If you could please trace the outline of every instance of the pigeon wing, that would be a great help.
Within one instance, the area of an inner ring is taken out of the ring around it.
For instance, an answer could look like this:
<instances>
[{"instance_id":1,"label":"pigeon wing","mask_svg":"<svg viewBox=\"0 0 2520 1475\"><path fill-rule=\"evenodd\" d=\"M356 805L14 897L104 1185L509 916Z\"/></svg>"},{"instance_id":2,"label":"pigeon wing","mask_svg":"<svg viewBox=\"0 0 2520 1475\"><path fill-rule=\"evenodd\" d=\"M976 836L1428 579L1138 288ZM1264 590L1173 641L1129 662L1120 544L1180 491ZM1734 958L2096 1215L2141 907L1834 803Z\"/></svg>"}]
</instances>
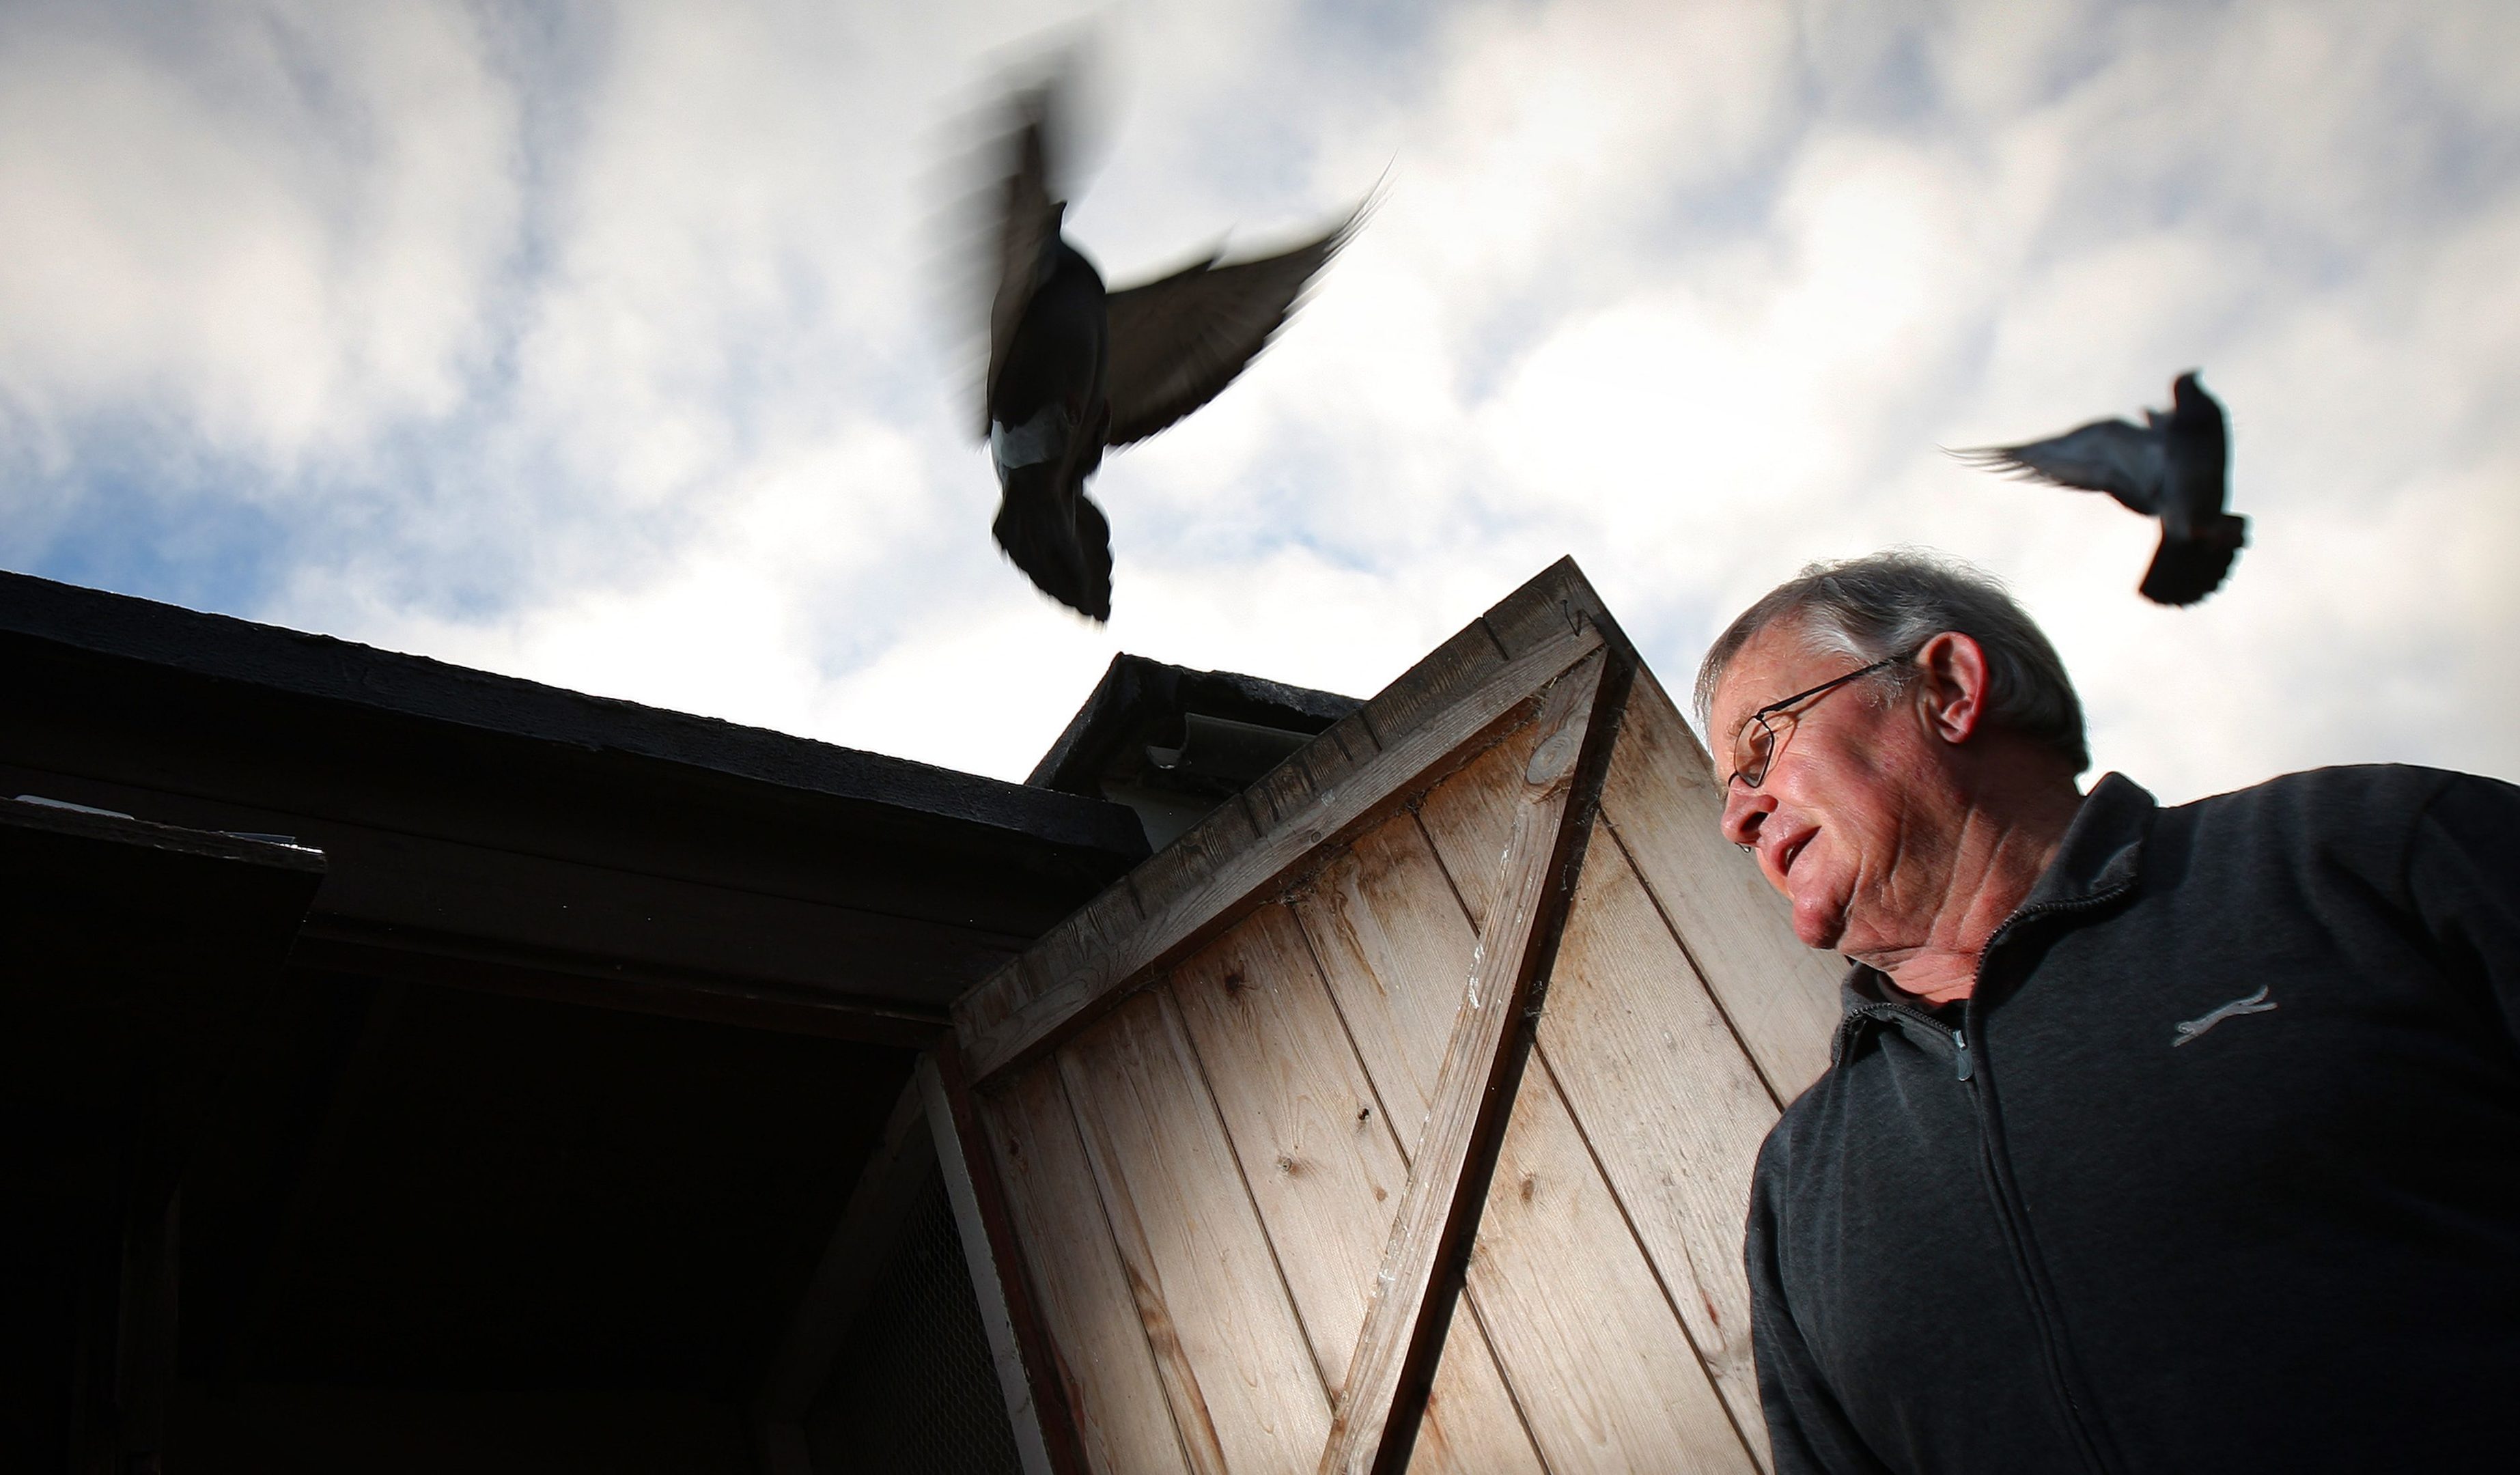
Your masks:
<instances>
[{"instance_id":1,"label":"pigeon wing","mask_svg":"<svg viewBox=\"0 0 2520 1475\"><path fill-rule=\"evenodd\" d=\"M1353 234L1363 215L1361 209L1321 237L1277 255L1228 264L1212 256L1159 280L1111 293L1108 298L1109 351L1107 393L1112 415L1107 443L1118 447L1155 434L1209 401L1231 382L1288 320L1307 285Z\"/></svg>"},{"instance_id":2,"label":"pigeon wing","mask_svg":"<svg viewBox=\"0 0 2520 1475\"><path fill-rule=\"evenodd\" d=\"M1955 453L1961 459L1979 467L2067 487L2105 492L2133 511L2157 516L2165 474L2165 453L2163 432L2112 419L2092 423L2054 438L2014 446L1993 447Z\"/></svg>"},{"instance_id":3,"label":"pigeon wing","mask_svg":"<svg viewBox=\"0 0 2520 1475\"><path fill-rule=\"evenodd\" d=\"M1001 189L1001 204L993 265L996 280L988 321L989 359L981 395L977 431L984 440L989 430L989 404L1008 357L1015 330L1031 300L1042 257L1058 231L1063 209L1051 193L1050 135L1055 87L1047 85L1018 95L1012 108L1016 119L1010 138L1010 167Z\"/></svg>"}]
</instances>

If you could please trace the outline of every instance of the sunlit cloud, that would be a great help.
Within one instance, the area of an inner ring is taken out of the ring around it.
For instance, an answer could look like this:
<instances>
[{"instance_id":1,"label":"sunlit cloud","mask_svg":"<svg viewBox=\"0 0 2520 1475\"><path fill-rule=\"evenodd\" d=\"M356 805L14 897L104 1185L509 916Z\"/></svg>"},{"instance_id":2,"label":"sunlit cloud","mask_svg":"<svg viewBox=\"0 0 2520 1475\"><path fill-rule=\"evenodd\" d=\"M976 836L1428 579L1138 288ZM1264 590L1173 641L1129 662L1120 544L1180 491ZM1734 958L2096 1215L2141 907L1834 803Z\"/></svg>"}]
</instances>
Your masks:
<instances>
[{"instance_id":1,"label":"sunlit cloud","mask_svg":"<svg viewBox=\"0 0 2520 1475\"><path fill-rule=\"evenodd\" d=\"M1070 224L1112 279L1126 282L1216 241L1266 246L1385 187L1377 213L1284 338L1211 408L1104 468L1117 559L1114 621L1098 630L1038 598L987 541L995 491L958 375L964 335L937 287L957 131L1011 55L1075 27L1077 8L633 4L526 22L464 5L12 6L0 23L0 553L8 565L1012 778L1027 771L1115 649L1367 693L1555 556L1574 553L1673 687L1730 613L1807 559L1923 543L1986 565L2030 603L2086 689L2098 759L2181 799L2313 763L2406 759L2520 777L2520 13L2488 1L2437 6L1471 4L1420 9L1127 4L1090 16L1110 88L1100 168ZM2188 612L2136 598L2152 532L2106 501L1984 477L1938 449L2044 433L2164 399L2173 373L2197 366L2232 410L2236 505L2254 533L2228 588Z\"/></svg>"}]
</instances>

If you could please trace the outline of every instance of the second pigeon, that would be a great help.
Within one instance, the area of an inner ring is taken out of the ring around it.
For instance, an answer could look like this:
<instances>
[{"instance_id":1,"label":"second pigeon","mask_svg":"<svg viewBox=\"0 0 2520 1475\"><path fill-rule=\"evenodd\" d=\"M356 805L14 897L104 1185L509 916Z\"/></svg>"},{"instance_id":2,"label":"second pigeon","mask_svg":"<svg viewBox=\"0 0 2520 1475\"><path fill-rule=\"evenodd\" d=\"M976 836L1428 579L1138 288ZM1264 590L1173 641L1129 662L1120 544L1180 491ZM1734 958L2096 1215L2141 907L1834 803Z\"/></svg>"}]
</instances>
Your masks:
<instances>
[{"instance_id":1,"label":"second pigeon","mask_svg":"<svg viewBox=\"0 0 2520 1475\"><path fill-rule=\"evenodd\" d=\"M2142 427L2119 419L2097 421L2048 440L1956 453L1972 464L2063 486L2107 493L2128 508L2162 522L2161 542L2138 589L2147 600L2170 605L2195 604L2221 586L2247 535L2247 518L2226 512L2228 452L2225 411L2191 371L2175 379L2171 411L2146 410Z\"/></svg>"}]
</instances>

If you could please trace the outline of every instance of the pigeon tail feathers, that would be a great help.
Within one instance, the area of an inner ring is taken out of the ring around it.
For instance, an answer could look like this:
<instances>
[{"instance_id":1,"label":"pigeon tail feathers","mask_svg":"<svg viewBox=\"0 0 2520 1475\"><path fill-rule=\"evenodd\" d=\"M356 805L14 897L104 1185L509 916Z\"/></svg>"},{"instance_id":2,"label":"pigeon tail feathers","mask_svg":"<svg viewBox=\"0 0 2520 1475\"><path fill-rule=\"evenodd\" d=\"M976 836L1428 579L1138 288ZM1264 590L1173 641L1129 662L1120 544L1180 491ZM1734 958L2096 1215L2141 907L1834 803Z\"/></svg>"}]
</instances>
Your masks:
<instances>
[{"instance_id":1,"label":"pigeon tail feathers","mask_svg":"<svg viewBox=\"0 0 2520 1475\"><path fill-rule=\"evenodd\" d=\"M1110 610L1112 561L1107 519L1079 486L1064 497L1059 488L1060 465L1051 464L1012 469L1007 478L992 531L1001 550L1042 592L1098 623L1107 622Z\"/></svg>"},{"instance_id":2,"label":"pigeon tail feathers","mask_svg":"<svg viewBox=\"0 0 2520 1475\"><path fill-rule=\"evenodd\" d=\"M2182 606L2201 602L2224 583L2238 551L2246 542L2246 518L2226 514L2194 537L2182 539L2165 534L2138 589L2145 599L2164 605Z\"/></svg>"}]
</instances>

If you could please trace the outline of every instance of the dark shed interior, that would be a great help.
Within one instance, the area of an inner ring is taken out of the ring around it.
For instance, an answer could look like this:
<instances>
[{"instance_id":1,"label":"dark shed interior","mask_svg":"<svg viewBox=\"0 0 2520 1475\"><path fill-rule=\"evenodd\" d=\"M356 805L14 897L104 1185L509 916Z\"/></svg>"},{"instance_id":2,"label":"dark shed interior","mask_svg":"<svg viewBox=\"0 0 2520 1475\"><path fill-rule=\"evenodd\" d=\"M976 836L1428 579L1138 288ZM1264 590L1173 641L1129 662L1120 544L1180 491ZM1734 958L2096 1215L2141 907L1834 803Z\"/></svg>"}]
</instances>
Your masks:
<instances>
[{"instance_id":1,"label":"dark shed interior","mask_svg":"<svg viewBox=\"0 0 2520 1475\"><path fill-rule=\"evenodd\" d=\"M41 1470L486 1470L1013 1469L1016 1457L944 1178L903 1125L920 1056L943 1036L950 1001L1195 818L1354 704L1342 698L1121 656L1031 784L1013 784L24 576L0 575L0 845L9 961L0 991L0 1467ZM788 1453L765 1447L765 1389L803 1389Z\"/></svg>"}]
</instances>

